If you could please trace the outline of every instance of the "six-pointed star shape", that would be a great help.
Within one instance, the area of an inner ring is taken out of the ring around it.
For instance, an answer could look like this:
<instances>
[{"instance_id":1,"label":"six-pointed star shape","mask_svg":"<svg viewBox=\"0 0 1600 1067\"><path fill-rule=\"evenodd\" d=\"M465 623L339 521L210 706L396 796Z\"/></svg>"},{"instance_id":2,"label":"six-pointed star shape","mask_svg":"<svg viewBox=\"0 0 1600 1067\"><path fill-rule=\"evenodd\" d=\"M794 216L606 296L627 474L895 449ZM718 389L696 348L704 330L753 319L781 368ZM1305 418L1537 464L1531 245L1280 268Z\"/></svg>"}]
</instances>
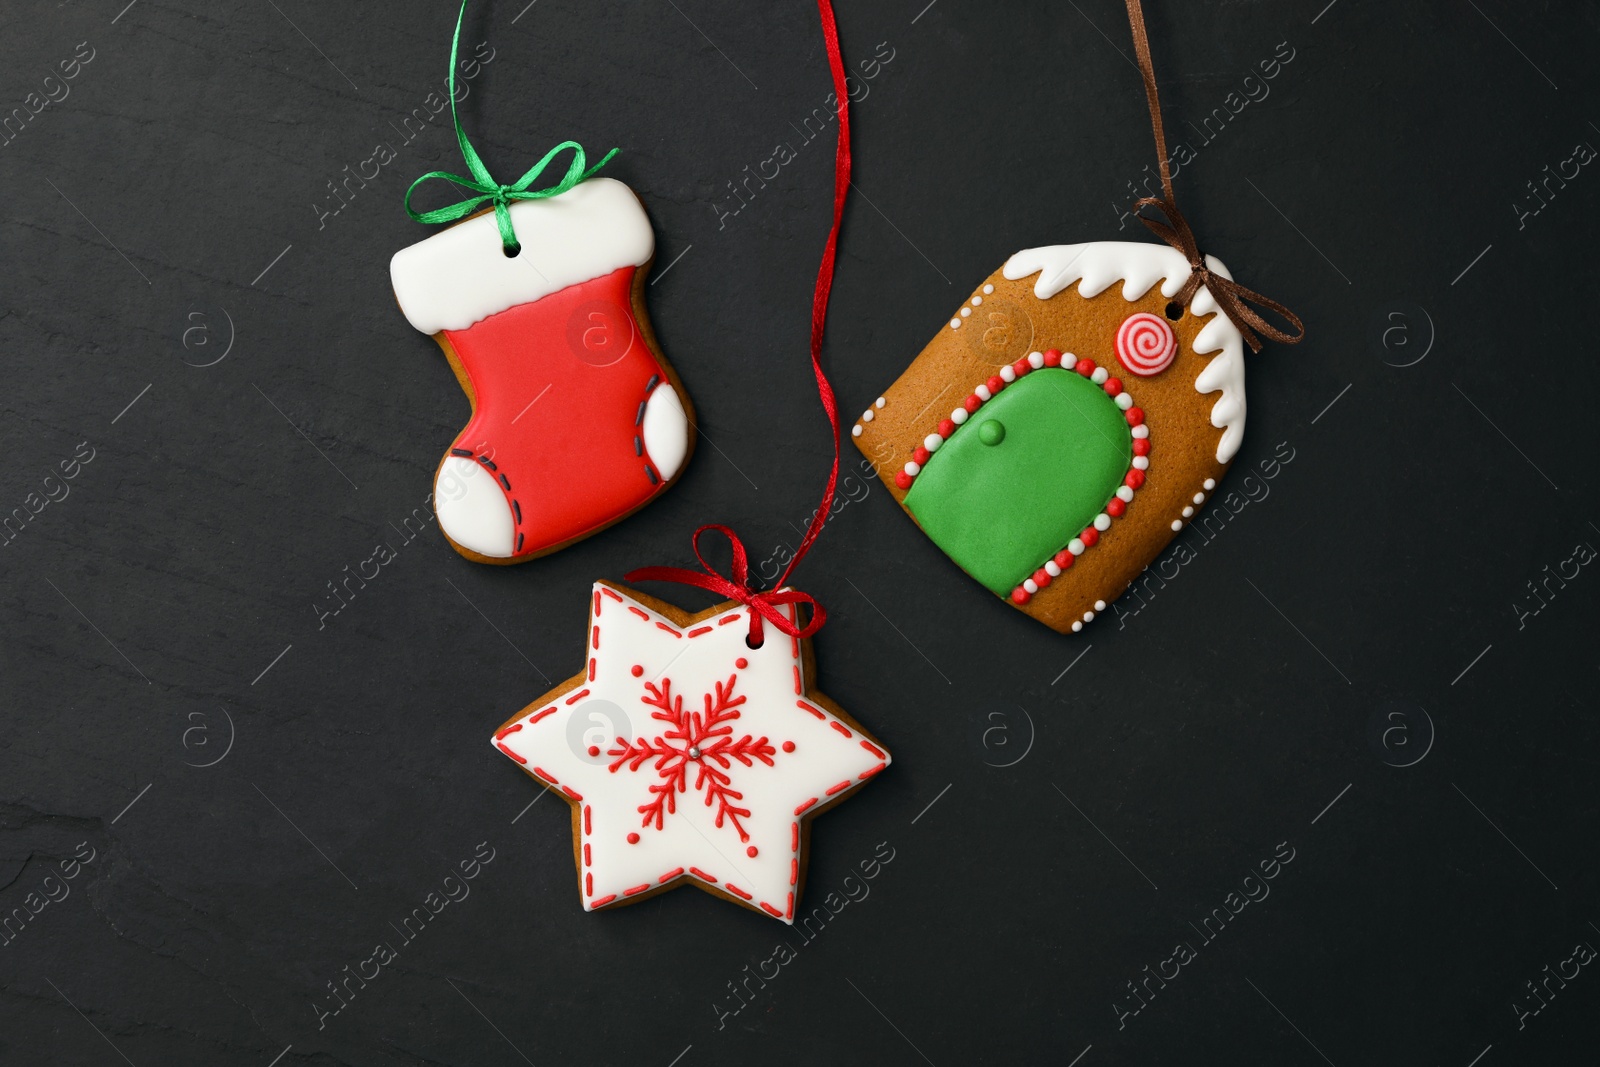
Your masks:
<instances>
[{"instance_id":1,"label":"six-pointed star shape","mask_svg":"<svg viewBox=\"0 0 1600 1067\"><path fill-rule=\"evenodd\" d=\"M623 587L599 581L593 589L586 668L500 727L494 745L572 805L580 892L585 910L621 905L686 882L791 923L804 872L807 822L888 766L889 753L833 703L810 687L810 645L766 625L761 648L748 647L749 609L733 601L694 615Z\"/></svg>"}]
</instances>

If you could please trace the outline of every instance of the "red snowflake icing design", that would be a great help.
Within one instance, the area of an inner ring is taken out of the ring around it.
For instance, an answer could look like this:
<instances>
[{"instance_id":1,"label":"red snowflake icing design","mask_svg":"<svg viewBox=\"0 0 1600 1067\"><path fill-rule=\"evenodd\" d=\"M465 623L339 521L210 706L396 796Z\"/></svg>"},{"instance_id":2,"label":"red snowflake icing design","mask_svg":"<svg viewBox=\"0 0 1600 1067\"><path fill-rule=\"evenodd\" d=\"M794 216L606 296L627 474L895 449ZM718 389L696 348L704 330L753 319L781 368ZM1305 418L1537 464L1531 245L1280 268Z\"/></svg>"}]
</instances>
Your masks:
<instances>
[{"instance_id":1,"label":"red snowflake icing design","mask_svg":"<svg viewBox=\"0 0 1600 1067\"><path fill-rule=\"evenodd\" d=\"M657 709L651 717L669 725L657 737L636 741L619 739L606 755L616 757L608 769L614 774L625 765L632 773L651 760L661 780L649 786L651 801L638 807L644 828L663 829L665 814L676 813L676 795L689 791L688 775L691 765L697 769L693 789L705 791L705 805L716 806L715 825L720 829L727 820L737 831L742 843L750 839L739 819L751 815L750 809L738 805L744 794L732 788L729 772L735 760L749 768L757 761L773 767L776 750L765 735L757 739L748 734L734 741L732 722L740 717L739 708L747 698L732 694L738 677L731 674L726 684L715 682L715 693L703 695L704 710L684 712L682 695L673 695L671 679L665 679L659 687L647 681L642 702Z\"/></svg>"}]
</instances>

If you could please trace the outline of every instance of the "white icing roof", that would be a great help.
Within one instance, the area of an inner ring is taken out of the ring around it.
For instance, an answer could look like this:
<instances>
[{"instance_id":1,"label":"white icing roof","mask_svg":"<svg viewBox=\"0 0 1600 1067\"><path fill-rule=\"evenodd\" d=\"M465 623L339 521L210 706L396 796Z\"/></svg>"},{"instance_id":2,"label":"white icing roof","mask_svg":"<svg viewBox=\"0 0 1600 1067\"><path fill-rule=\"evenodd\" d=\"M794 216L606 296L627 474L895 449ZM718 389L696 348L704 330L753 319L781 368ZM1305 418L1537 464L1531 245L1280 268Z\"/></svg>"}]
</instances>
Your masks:
<instances>
[{"instance_id":1,"label":"white icing roof","mask_svg":"<svg viewBox=\"0 0 1600 1067\"><path fill-rule=\"evenodd\" d=\"M396 253L391 260L391 278L400 307L415 329L428 334L465 328L485 317L630 265L643 265L654 251L653 231L641 204L626 184L599 176L583 182L557 197L513 202L509 210L522 253L514 258L505 256L493 212L457 224Z\"/></svg>"},{"instance_id":2,"label":"white icing roof","mask_svg":"<svg viewBox=\"0 0 1600 1067\"><path fill-rule=\"evenodd\" d=\"M1160 281L1163 296L1175 296L1191 274L1187 260L1177 250L1165 245L1129 242L1094 242L1081 244L1048 246L1021 251L1010 258L1003 268L1003 276L1013 281L1038 273L1033 293L1040 299L1049 299L1077 282L1079 295L1090 299L1121 280L1123 297L1130 302L1141 298ZM1216 315L1199 332L1192 347L1197 355L1221 352L1210 360L1193 384L1200 394L1222 391L1211 412L1211 425L1224 431L1217 448L1217 461L1229 463L1242 442L1246 410L1242 335L1203 286L1192 299L1189 310L1198 315ZM1231 275L1220 261L1207 255L1206 264L1215 273L1231 280Z\"/></svg>"}]
</instances>

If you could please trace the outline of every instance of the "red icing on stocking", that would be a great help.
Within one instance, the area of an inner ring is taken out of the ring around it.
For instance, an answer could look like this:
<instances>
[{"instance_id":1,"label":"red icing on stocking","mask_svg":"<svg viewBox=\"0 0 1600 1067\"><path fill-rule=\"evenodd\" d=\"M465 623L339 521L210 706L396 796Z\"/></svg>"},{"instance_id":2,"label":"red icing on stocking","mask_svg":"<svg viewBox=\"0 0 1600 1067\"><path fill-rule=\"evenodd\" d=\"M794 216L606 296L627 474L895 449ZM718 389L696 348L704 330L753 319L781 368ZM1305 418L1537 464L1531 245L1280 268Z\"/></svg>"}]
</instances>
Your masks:
<instances>
[{"instance_id":1,"label":"red icing on stocking","mask_svg":"<svg viewBox=\"0 0 1600 1067\"><path fill-rule=\"evenodd\" d=\"M671 433L672 425L682 426L682 410L662 367L650 352L631 310L630 292L636 268L627 267L487 317L465 330L444 332L469 380L477 400L474 416L458 437L450 455L477 461L499 484L511 514L513 533L512 555L534 554L584 536L645 503L676 473L683 457L684 439ZM444 498L460 483L462 492L479 490L460 473L441 470L439 493Z\"/></svg>"}]
</instances>

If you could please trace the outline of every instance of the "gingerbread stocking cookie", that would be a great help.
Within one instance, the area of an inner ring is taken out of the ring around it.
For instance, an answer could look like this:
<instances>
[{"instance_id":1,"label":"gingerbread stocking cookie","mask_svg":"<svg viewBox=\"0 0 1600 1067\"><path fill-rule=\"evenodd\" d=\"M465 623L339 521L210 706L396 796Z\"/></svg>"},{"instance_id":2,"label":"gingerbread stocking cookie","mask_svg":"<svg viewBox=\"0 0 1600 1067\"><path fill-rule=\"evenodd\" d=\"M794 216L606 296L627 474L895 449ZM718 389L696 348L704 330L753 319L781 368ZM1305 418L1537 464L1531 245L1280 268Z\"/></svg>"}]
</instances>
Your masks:
<instances>
[{"instance_id":1,"label":"gingerbread stocking cookie","mask_svg":"<svg viewBox=\"0 0 1600 1067\"><path fill-rule=\"evenodd\" d=\"M688 398L659 349L645 310L643 287L654 249L653 232L640 201L625 184L592 177L551 198L513 202L508 212L521 248L508 255L493 211L486 211L395 254L390 271L397 300L411 325L438 341L472 405L473 416L451 445L436 473L434 502L441 529L459 553L478 562L514 563L552 552L618 521L666 490L685 466L693 441Z\"/></svg>"}]
</instances>

